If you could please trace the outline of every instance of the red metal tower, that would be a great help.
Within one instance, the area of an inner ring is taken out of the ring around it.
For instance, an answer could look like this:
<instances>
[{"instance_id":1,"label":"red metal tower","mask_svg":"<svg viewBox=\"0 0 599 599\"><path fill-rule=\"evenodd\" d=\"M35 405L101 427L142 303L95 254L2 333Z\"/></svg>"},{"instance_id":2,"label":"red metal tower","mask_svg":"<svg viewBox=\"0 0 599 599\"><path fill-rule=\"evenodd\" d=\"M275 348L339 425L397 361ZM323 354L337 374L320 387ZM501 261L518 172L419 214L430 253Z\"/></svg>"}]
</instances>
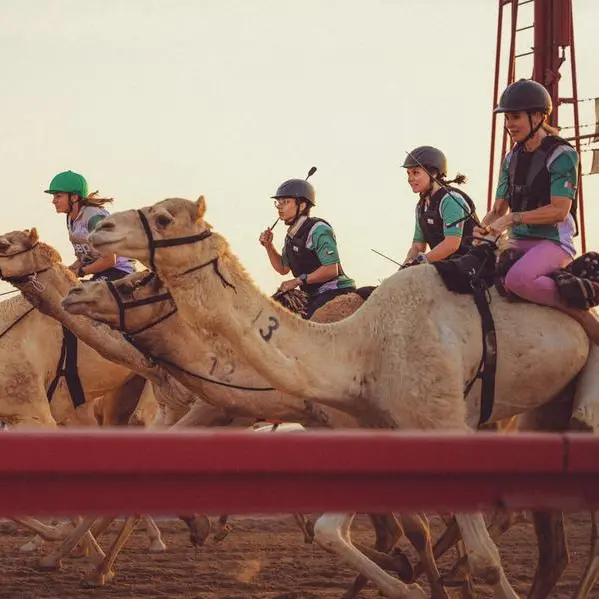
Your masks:
<instances>
[{"instance_id":1,"label":"red metal tower","mask_svg":"<svg viewBox=\"0 0 599 599\"><path fill-rule=\"evenodd\" d=\"M516 79L517 60L529 55L533 58L532 78L545 86L551 95L554 107L550 120L551 125L559 127L558 118L560 105L568 104L572 106L574 135L566 139L573 142L580 156L580 124L572 7L572 0L499 0L499 7L493 101L493 106L497 105L499 94L502 89ZM500 86L500 78L504 15L507 5L511 10L507 75L507 81ZM493 200L494 186L493 182L497 128L497 118L494 114L492 120L488 196L487 206L489 210ZM582 175L581 169L579 175L578 198L578 207L582 252L586 252L586 236L584 212ZM568 96L560 95L560 69L564 62L568 62L570 66L571 92ZM517 53L516 45L518 34L533 29L533 47L528 51ZM533 3L533 23L518 27L519 7ZM505 156L508 139L507 132L503 129L500 160ZM519 73L518 77L531 78L530 74ZM594 134L581 137L594 137Z\"/></svg>"}]
</instances>

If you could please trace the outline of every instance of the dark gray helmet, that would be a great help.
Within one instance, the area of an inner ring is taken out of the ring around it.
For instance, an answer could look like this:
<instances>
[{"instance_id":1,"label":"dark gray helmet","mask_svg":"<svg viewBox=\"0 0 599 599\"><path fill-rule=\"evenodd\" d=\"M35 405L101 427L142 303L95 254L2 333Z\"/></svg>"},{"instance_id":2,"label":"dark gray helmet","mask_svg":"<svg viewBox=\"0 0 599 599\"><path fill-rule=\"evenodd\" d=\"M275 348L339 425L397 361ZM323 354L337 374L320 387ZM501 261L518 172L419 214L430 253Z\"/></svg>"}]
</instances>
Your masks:
<instances>
[{"instance_id":1,"label":"dark gray helmet","mask_svg":"<svg viewBox=\"0 0 599 599\"><path fill-rule=\"evenodd\" d=\"M406 158L403 164L403 168L409 168L424 167L429 171L435 170L442 176L446 176L448 171L447 160L443 152L438 149L431 146L420 146L411 151Z\"/></svg>"},{"instance_id":2,"label":"dark gray helmet","mask_svg":"<svg viewBox=\"0 0 599 599\"><path fill-rule=\"evenodd\" d=\"M499 100L499 104L494 110L495 113L515 112L539 112L549 115L552 111L552 100L550 95L546 88L541 84L533 80L524 79L520 79L507 87L503 92Z\"/></svg>"},{"instance_id":3,"label":"dark gray helmet","mask_svg":"<svg viewBox=\"0 0 599 599\"><path fill-rule=\"evenodd\" d=\"M273 199L284 198L294 198L300 200L305 200L313 206L315 206L315 191L312 185L308 181L300 179L291 179L282 183L278 188L272 197Z\"/></svg>"}]
</instances>

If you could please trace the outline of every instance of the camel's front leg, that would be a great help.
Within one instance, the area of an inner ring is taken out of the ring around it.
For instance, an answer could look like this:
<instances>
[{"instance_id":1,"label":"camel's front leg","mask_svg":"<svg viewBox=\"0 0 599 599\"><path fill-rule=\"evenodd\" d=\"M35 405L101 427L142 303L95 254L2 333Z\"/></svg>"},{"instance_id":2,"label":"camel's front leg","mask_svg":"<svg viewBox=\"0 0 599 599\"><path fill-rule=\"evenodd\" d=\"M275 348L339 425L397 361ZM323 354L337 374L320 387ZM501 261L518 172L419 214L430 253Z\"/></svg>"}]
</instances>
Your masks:
<instances>
[{"instance_id":1,"label":"camel's front leg","mask_svg":"<svg viewBox=\"0 0 599 599\"><path fill-rule=\"evenodd\" d=\"M228 535L231 531L231 527L228 523L228 515L221 515L214 526L213 539L215 543L223 541Z\"/></svg>"},{"instance_id":2,"label":"camel's front leg","mask_svg":"<svg viewBox=\"0 0 599 599\"><path fill-rule=\"evenodd\" d=\"M303 514L299 513L292 513L295 521L303 535L305 544L312 543L314 538L313 533L313 527L310 527L311 531L308 530L309 525L308 520Z\"/></svg>"},{"instance_id":3,"label":"camel's front leg","mask_svg":"<svg viewBox=\"0 0 599 599\"><path fill-rule=\"evenodd\" d=\"M354 518L355 514L324 514L315 522L315 542L325 550L337 555L348 564L354 568L374 584L386 596L392 599L424 599L425 595L421 587L416 584L407 585L399 580L391 576L370 560L353 545L349 535L351 523Z\"/></svg>"},{"instance_id":4,"label":"camel's front leg","mask_svg":"<svg viewBox=\"0 0 599 599\"><path fill-rule=\"evenodd\" d=\"M16 517L11 519L17 523L28 528L38 534L43 540L52 541L59 541L66 538L70 524L64 523L56 526L48 525L34 518L28 517Z\"/></svg>"},{"instance_id":5,"label":"camel's front leg","mask_svg":"<svg viewBox=\"0 0 599 599\"><path fill-rule=\"evenodd\" d=\"M138 523L141 519L140 515L127 518L112 545L108 553L100 564L91 572L87 575L81 583L82 586L87 588L101 586L113 579L114 573L112 569L117 556Z\"/></svg>"},{"instance_id":6,"label":"camel's front leg","mask_svg":"<svg viewBox=\"0 0 599 599\"><path fill-rule=\"evenodd\" d=\"M466 550L471 571L475 576L479 576L493 589L495 597L502 599L519 599L517 595L509 583L501 564L499 553L488 532L482 514L478 513L472 515L464 514L454 514L456 518Z\"/></svg>"},{"instance_id":7,"label":"camel's front leg","mask_svg":"<svg viewBox=\"0 0 599 599\"><path fill-rule=\"evenodd\" d=\"M586 599L590 593L599 575L599 534L597 522L599 516L599 512L591 512L592 523L591 540L591 549L588 562L575 594L575 599Z\"/></svg>"},{"instance_id":8,"label":"camel's front leg","mask_svg":"<svg viewBox=\"0 0 599 599\"><path fill-rule=\"evenodd\" d=\"M149 551L152 553L158 553L166 551L166 546L162 538L160 530L155 522L151 516L147 515L142 517L143 518L150 541Z\"/></svg>"},{"instance_id":9,"label":"camel's front leg","mask_svg":"<svg viewBox=\"0 0 599 599\"><path fill-rule=\"evenodd\" d=\"M38 569L45 571L52 571L60 568L62 559L71 553L84 536L90 534L89 530L98 516L85 516L72 532L69 537L62 542L57 551L49 555L41 557L38 561Z\"/></svg>"}]
</instances>

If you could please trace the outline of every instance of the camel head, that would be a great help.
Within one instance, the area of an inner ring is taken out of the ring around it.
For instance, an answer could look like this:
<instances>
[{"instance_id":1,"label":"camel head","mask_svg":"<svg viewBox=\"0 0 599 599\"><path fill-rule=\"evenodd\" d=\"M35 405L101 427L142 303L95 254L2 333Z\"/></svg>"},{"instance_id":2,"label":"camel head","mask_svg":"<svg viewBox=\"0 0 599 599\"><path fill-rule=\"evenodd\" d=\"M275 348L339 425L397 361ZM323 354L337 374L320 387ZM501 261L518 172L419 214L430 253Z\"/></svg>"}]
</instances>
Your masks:
<instances>
[{"instance_id":1,"label":"camel head","mask_svg":"<svg viewBox=\"0 0 599 599\"><path fill-rule=\"evenodd\" d=\"M178 273L206 261L216 258L214 245L219 243L211 238L210 226L203 219L206 207L205 199L202 196L195 202L179 198L170 198L144 208L115 213L102 221L88 239L98 249L136 259L152 270L164 270L170 273ZM226 245L221 237L222 247Z\"/></svg>"},{"instance_id":2,"label":"camel head","mask_svg":"<svg viewBox=\"0 0 599 599\"><path fill-rule=\"evenodd\" d=\"M61 263L61 258L59 253L48 245L41 243L36 228L28 229L9 232L0 236L0 276L8 280L38 273L49 268L55 263Z\"/></svg>"},{"instance_id":3,"label":"camel head","mask_svg":"<svg viewBox=\"0 0 599 599\"><path fill-rule=\"evenodd\" d=\"M175 304L167 289L154 273L146 271L133 273L114 282L103 281L87 282L83 285L72 289L61 302L64 309L71 314L84 315L94 320L109 325L111 328L131 333L140 331L165 318L176 310Z\"/></svg>"}]
</instances>

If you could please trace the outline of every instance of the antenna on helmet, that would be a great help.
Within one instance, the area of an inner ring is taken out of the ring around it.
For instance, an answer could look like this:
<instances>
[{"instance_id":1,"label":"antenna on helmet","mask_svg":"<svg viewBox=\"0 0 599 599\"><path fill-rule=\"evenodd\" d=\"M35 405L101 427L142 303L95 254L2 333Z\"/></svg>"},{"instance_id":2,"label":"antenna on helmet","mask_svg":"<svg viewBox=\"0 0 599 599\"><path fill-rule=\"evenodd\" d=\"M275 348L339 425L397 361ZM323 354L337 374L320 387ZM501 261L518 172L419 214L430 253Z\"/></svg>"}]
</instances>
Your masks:
<instances>
[{"instance_id":1,"label":"antenna on helmet","mask_svg":"<svg viewBox=\"0 0 599 599\"><path fill-rule=\"evenodd\" d=\"M317 166L312 166L309 170L307 175L305 178L306 182L317 170ZM276 219L276 220L270 228L269 226L269 230L272 231L279 221L280 217Z\"/></svg>"}]
</instances>

